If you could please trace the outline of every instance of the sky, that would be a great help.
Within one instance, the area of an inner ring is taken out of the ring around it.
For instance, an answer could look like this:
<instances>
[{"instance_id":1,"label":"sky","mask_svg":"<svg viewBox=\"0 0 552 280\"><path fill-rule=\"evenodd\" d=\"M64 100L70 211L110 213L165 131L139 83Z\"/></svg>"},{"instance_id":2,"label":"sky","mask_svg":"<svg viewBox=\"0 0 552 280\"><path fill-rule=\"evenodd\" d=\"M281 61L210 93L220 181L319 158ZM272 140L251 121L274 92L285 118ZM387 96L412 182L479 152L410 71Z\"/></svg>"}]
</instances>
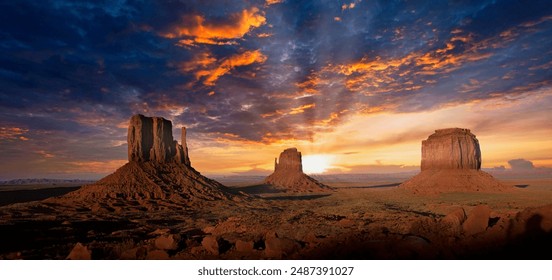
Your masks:
<instances>
[{"instance_id":1,"label":"sky","mask_svg":"<svg viewBox=\"0 0 552 280\"><path fill-rule=\"evenodd\" d=\"M294 1L286 0L211 1L207 0L155 1L106 0L82 1L49 0L39 1L20 0L0 2L0 179L27 178L100 178L127 162L127 122L134 113L163 117L172 121L177 141L181 125L188 128L188 144L192 166L204 174L268 174L273 167L274 158L287 147L298 147L308 165L324 164L309 171L331 173L383 173L419 170L421 142L436 129L458 127L471 129L480 142L484 168L511 168L518 158L533 168L552 168L552 6L549 1L419 1L331 0Z\"/></svg>"}]
</instances>

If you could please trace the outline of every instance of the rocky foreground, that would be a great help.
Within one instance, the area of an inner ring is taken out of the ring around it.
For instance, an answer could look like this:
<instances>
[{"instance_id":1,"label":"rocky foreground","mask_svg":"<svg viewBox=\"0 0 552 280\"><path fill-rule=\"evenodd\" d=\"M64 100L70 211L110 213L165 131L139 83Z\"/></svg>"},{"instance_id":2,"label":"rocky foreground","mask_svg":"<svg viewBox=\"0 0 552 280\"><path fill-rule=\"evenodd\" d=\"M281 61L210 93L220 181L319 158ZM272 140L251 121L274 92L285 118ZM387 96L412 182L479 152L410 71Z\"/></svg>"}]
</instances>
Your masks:
<instances>
[{"instance_id":1,"label":"rocky foreground","mask_svg":"<svg viewBox=\"0 0 552 280\"><path fill-rule=\"evenodd\" d=\"M339 187L335 192L303 195L291 195L287 193L251 194L250 199L241 201L227 200L205 201L198 205L168 203L155 199L145 199L144 203L125 203L115 200L108 200L102 205L73 204L63 200L17 204L0 208L0 228L4 241L0 247L0 259L76 259L80 258L105 259L467 259L533 259L547 256L533 252L552 249L552 205L548 205L552 194L548 187L539 189L520 189L510 193L493 195L459 194L428 198L412 197L411 193L395 187L376 187ZM247 188L234 188L235 193Z\"/></svg>"}]
</instances>

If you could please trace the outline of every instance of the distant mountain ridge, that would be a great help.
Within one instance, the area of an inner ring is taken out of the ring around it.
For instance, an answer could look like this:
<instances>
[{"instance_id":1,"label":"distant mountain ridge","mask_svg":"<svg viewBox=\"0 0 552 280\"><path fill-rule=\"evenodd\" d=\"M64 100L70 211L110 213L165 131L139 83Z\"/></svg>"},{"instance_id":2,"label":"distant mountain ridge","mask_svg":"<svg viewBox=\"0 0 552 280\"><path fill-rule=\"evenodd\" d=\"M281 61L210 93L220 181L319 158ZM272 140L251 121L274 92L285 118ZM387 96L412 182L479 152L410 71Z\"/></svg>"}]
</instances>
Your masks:
<instances>
[{"instance_id":1,"label":"distant mountain ridge","mask_svg":"<svg viewBox=\"0 0 552 280\"><path fill-rule=\"evenodd\" d=\"M32 178L30 179L15 179L4 181L0 181L0 185L21 185L44 184L70 184L68 183L75 184L88 184L96 182L95 180L91 180L71 179L58 179L36 178Z\"/></svg>"}]
</instances>

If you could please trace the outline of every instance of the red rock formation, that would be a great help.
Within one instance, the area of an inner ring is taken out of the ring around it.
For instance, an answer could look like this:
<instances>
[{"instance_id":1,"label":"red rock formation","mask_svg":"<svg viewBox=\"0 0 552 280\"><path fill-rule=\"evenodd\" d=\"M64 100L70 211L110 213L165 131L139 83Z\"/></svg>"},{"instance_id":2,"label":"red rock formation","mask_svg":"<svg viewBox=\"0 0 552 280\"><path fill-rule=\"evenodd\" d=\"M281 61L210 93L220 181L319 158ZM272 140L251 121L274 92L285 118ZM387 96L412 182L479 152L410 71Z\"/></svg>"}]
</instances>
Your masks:
<instances>
[{"instance_id":1,"label":"red rock formation","mask_svg":"<svg viewBox=\"0 0 552 280\"><path fill-rule=\"evenodd\" d=\"M475 136L471 133L469 129L454 128L436 130L434 134L430 135L427 140L422 141L422 153L421 170L438 169L474 169L479 170L481 166L481 153L478 141Z\"/></svg>"},{"instance_id":2,"label":"red rock formation","mask_svg":"<svg viewBox=\"0 0 552 280\"><path fill-rule=\"evenodd\" d=\"M172 130L172 123L164 118L158 117L146 117L142 115L135 115L130 119L127 138L128 146L128 161L145 162L151 161L161 163L175 162L190 165L186 144L186 130L182 127L182 145L173 139Z\"/></svg>"},{"instance_id":3,"label":"red rock formation","mask_svg":"<svg viewBox=\"0 0 552 280\"><path fill-rule=\"evenodd\" d=\"M303 173L301 154L296 148L290 148L283 151L280 155L278 161L275 160L275 171L265 179L264 183L269 184L288 192L304 192L327 191L333 189L319 182Z\"/></svg>"},{"instance_id":4,"label":"red rock formation","mask_svg":"<svg viewBox=\"0 0 552 280\"><path fill-rule=\"evenodd\" d=\"M162 199L168 202L184 202L197 199L207 200L227 199L233 197L222 184L203 176L192 167L188 155L186 140L186 129L182 128L182 146L172 138L172 122L159 117L146 117L142 115L135 115L130 119L128 131L128 156L129 162L121 167L115 172L93 184L82 188L65 196L66 199L85 200L112 199L136 200Z\"/></svg>"},{"instance_id":5,"label":"red rock formation","mask_svg":"<svg viewBox=\"0 0 552 280\"><path fill-rule=\"evenodd\" d=\"M511 189L504 185L488 174L480 170L481 164L481 153L479 143L474 134L471 133L469 129L455 128L437 130L425 140L422 141L422 150L421 173L400 185L400 187L406 188L418 193L462 192L499 192Z\"/></svg>"},{"instance_id":6,"label":"red rock formation","mask_svg":"<svg viewBox=\"0 0 552 280\"><path fill-rule=\"evenodd\" d=\"M290 148L285 150L280 154L279 159L279 163L275 161L275 172L280 170L284 171L297 172L303 172L302 167L302 157L300 152L298 152L296 148Z\"/></svg>"}]
</instances>

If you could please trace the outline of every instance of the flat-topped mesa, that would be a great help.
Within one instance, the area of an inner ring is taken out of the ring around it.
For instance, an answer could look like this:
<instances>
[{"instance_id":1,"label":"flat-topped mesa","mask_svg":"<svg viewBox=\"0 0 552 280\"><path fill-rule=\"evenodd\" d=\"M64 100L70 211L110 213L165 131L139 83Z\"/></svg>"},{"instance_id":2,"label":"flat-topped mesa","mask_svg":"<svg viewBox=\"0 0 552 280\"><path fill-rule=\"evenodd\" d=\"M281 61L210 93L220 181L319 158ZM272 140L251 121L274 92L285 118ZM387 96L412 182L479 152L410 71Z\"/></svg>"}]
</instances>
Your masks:
<instances>
[{"instance_id":1,"label":"flat-topped mesa","mask_svg":"<svg viewBox=\"0 0 552 280\"><path fill-rule=\"evenodd\" d=\"M421 170L465 169L472 169L479 170L481 167L481 153L479 143L475 135L471 133L469 129L456 128L436 129L434 134L430 135L427 140L422 140L422 151Z\"/></svg>"},{"instance_id":2,"label":"flat-topped mesa","mask_svg":"<svg viewBox=\"0 0 552 280\"><path fill-rule=\"evenodd\" d=\"M183 146L173 139L172 130L172 123L164 118L158 117L147 117L139 114L131 117L129 124L127 141L128 143L128 160L138 162L153 162L164 163L173 162L182 163L186 165L190 165L186 143L186 132L184 127L182 134L182 140Z\"/></svg>"},{"instance_id":3,"label":"flat-topped mesa","mask_svg":"<svg viewBox=\"0 0 552 280\"><path fill-rule=\"evenodd\" d=\"M511 190L511 187L503 184L490 175L480 170L481 166L481 152L479 143L474 134L471 133L469 129L452 128L437 130L425 140L422 141L422 151L421 172L415 176L399 185L399 188L407 189L419 194L435 194L449 192L502 192Z\"/></svg>"},{"instance_id":4,"label":"flat-topped mesa","mask_svg":"<svg viewBox=\"0 0 552 280\"><path fill-rule=\"evenodd\" d=\"M278 162L275 161L275 172L280 170L291 171L303 172L302 167L302 157L300 152L295 148L288 148L280 154Z\"/></svg>"}]
</instances>

